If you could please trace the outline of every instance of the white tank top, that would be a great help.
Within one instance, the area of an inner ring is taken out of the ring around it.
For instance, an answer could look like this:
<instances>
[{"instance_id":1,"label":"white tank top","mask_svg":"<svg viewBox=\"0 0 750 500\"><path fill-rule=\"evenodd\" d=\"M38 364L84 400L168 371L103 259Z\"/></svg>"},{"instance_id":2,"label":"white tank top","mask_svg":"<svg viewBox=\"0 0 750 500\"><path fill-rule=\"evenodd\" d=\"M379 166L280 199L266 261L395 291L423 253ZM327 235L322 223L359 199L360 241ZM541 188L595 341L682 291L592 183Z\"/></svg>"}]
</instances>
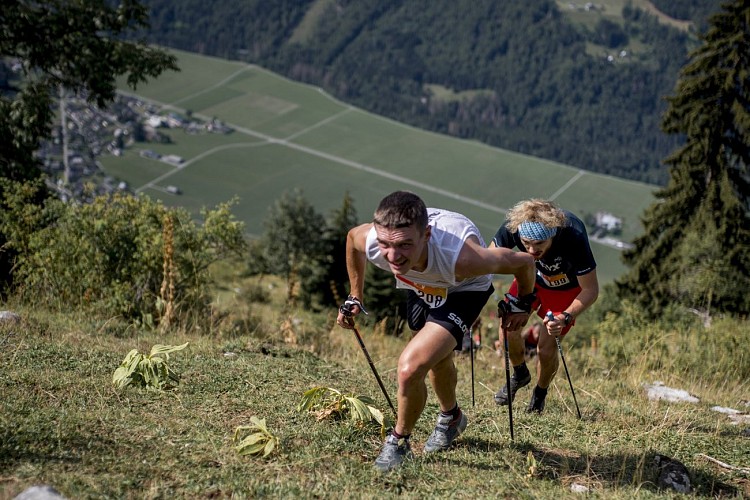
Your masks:
<instances>
[{"instance_id":1,"label":"white tank top","mask_svg":"<svg viewBox=\"0 0 750 500\"><path fill-rule=\"evenodd\" d=\"M413 290L430 308L437 308L446 303L450 293L458 291L486 291L491 283L492 275L482 275L457 281L455 275L455 264L465 241L472 235L477 237L481 245L485 246L484 240L476 226L466 217L458 213L434 208L428 208L428 224L431 228L431 236L427 244L428 252L427 265L424 271L420 272L412 269L405 274L396 276L396 287ZM380 251L374 226L367 235L366 248L368 260L381 269L390 271L390 267Z\"/></svg>"}]
</instances>

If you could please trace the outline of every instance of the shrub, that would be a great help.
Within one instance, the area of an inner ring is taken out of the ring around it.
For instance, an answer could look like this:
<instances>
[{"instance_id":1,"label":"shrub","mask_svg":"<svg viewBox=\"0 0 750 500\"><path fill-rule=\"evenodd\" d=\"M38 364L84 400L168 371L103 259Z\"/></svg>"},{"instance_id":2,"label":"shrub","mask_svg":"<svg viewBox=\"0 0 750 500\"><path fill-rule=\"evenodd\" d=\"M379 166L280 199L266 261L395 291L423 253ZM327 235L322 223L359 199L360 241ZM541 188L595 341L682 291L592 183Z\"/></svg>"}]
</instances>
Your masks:
<instances>
[{"instance_id":1,"label":"shrub","mask_svg":"<svg viewBox=\"0 0 750 500\"><path fill-rule=\"evenodd\" d=\"M727 317L714 321L711 327L704 327L700 318L679 307L666 311L658 321L650 321L642 312L638 306L628 301L623 301L621 310L607 314L605 318L598 326L600 348L603 357L610 366L624 370L632 370L635 366L644 371L663 372L686 379L698 378L709 372L716 380L737 381L750 379L750 356L744 346L748 324L747 320Z\"/></svg>"},{"instance_id":2,"label":"shrub","mask_svg":"<svg viewBox=\"0 0 750 500\"><path fill-rule=\"evenodd\" d=\"M115 371L113 375L112 383L116 388L121 389L130 386L138 387L156 391L167 390L175 388L179 382L180 377L169 364L169 354L187 348L188 342L178 346L156 344L153 347L148 355L143 354L134 349L129 352Z\"/></svg>"},{"instance_id":3,"label":"shrub","mask_svg":"<svg viewBox=\"0 0 750 500\"><path fill-rule=\"evenodd\" d=\"M30 234L26 250L17 258L18 274L23 285L19 291L20 298L29 304L45 306L60 310L83 307L109 316L119 315L147 326L154 326L164 318L168 307L175 319L183 322L211 316L207 312L210 300L207 289L210 279L208 268L211 263L244 250L243 224L234 220L229 203L202 213L204 223L198 226L184 209L169 209L147 197L134 197L124 194L96 197L90 205L66 205L53 223Z\"/></svg>"}]
</instances>

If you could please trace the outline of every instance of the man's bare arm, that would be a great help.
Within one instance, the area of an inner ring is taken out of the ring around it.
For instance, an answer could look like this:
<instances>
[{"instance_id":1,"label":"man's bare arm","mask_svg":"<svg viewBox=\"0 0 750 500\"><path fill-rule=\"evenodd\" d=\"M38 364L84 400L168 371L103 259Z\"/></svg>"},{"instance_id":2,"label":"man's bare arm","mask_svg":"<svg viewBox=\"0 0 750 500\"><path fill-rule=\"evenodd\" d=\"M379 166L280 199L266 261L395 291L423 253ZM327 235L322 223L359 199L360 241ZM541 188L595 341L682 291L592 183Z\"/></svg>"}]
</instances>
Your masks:
<instances>
[{"instance_id":1,"label":"man's bare arm","mask_svg":"<svg viewBox=\"0 0 750 500\"><path fill-rule=\"evenodd\" d=\"M598 279L596 269L586 274L578 277L578 280L581 290L578 295L568 307L566 311L574 317L574 318L578 316L594 303L598 299L599 290Z\"/></svg>"},{"instance_id":2,"label":"man's bare arm","mask_svg":"<svg viewBox=\"0 0 750 500\"><path fill-rule=\"evenodd\" d=\"M534 291L535 275L536 275L534 259L530 254L523 252L517 252L510 249L496 247L484 248L475 237L470 237L464 244L457 261L455 270L457 279L462 279L487 274L506 274L513 275L518 283L520 296L528 295Z\"/></svg>"},{"instance_id":3,"label":"man's bare arm","mask_svg":"<svg viewBox=\"0 0 750 500\"><path fill-rule=\"evenodd\" d=\"M350 295L356 297L361 300L363 299L363 293L366 263L367 260L365 250L367 235L372 226L372 223L366 223L351 229L347 235L346 248L346 263L350 284Z\"/></svg>"}]
</instances>

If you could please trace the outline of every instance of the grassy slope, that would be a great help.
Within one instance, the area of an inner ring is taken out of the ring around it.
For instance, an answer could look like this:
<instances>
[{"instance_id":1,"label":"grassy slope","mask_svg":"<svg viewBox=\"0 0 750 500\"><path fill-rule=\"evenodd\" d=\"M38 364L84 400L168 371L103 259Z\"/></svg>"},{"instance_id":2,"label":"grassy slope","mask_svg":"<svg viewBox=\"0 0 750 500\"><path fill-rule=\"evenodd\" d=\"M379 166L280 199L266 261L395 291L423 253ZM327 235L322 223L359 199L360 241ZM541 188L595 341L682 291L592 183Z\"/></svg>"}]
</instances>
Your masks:
<instances>
[{"instance_id":1,"label":"grassy slope","mask_svg":"<svg viewBox=\"0 0 750 500\"><path fill-rule=\"evenodd\" d=\"M170 204L185 205L196 213L202 206L212 206L236 195L241 199L235 213L246 222L249 233L260 234L267 207L285 191L298 186L321 214L338 207L346 190L353 196L360 219L366 220L381 197L396 189L411 189L424 197L430 206L441 206L465 213L476 222L486 239L491 238L504 217L504 210L520 199L531 197L555 198L566 208L583 214L606 210L624 219L624 239L631 239L641 231L639 217L652 200L653 186L582 172L564 165L415 129L350 107L331 98L312 87L295 83L256 67L178 51L182 72L168 75L136 90L141 96L207 117L218 117L238 129L227 136L172 134L175 142L170 145L138 144L122 157L103 157L105 170L128 181L132 187ZM616 250L594 244L603 283L609 281L624 270ZM148 148L164 154L179 154L187 163L180 169L138 156L139 150ZM178 185L184 194L176 197L163 191L167 185Z\"/></svg>"},{"instance_id":2,"label":"grassy slope","mask_svg":"<svg viewBox=\"0 0 750 500\"><path fill-rule=\"evenodd\" d=\"M574 482L589 487L593 498L673 498L655 487L657 472L651 461L657 452L687 464L696 498L739 498L750 493L750 482L744 474L723 469L701 457L701 453L739 467L750 463L750 447L741 427L731 425L727 416L709 410L713 404L737 408L738 395L747 394L747 380L718 379L665 362L658 371L646 367L647 351L669 350L682 344L689 331L655 338L649 349L618 361L605 355L605 345L593 350L583 339L594 326L583 321L576 330L577 342L566 346L566 358L584 419L577 421L565 376L559 374L551 389L544 415L530 416L522 411L530 390L521 390L514 409L515 442L509 439L507 410L496 407L491 396L504 380L500 359L489 347L491 327L475 362L475 406L471 405L470 359L458 356L458 397L471 422L466 432L450 452L426 458L421 449L433 425L437 407L432 392L412 438L416 459L399 471L382 477L371 466L382 442L378 427L359 429L343 421L321 421L295 410L304 391L320 385L355 394L369 394L385 412L388 408L351 333L332 327L332 316L295 309L283 313L284 289L268 277L259 285L236 282L240 288L275 286L269 303L249 302L228 283L216 304L249 328L163 335L135 331L114 319L100 321L75 313L63 317L17 308L24 318L21 324L0 326L0 390L0 498L10 498L33 484L50 483L68 498L293 498L388 498L398 496L410 498L569 498ZM175 353L170 361L183 378L177 391L159 394L133 389L117 392L110 384L113 371L132 347L146 353L156 343L179 344L189 340L188 350ZM235 427L249 424L251 415L266 419L269 429L280 438L280 447L266 460L239 456L231 446ZM391 395L395 402L395 363L405 340L379 334L360 323L365 342ZM656 380L684 389L701 398L699 404L650 402L640 384ZM705 334L712 337L737 336L747 325L725 323ZM710 359L730 360L739 354L714 350ZM640 331L620 332L635 339Z\"/></svg>"}]
</instances>

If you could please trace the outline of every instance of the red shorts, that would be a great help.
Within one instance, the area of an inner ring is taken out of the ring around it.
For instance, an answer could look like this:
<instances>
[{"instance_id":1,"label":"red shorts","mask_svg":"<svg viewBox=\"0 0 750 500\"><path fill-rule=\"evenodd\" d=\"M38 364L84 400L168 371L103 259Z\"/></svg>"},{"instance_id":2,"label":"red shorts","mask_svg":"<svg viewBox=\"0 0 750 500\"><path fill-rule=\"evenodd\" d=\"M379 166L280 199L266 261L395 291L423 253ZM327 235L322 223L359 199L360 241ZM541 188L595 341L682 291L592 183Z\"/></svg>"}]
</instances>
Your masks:
<instances>
[{"instance_id":1,"label":"red shorts","mask_svg":"<svg viewBox=\"0 0 750 500\"><path fill-rule=\"evenodd\" d=\"M532 311L536 310L539 317L543 319L550 309L555 315L559 314L567 308L580 293L581 288L577 287L572 289L556 291L535 286L535 290L537 297L532 306ZM515 279L507 292L517 297L518 286ZM562 337L570 330L575 323L575 318L571 323L563 328L560 335Z\"/></svg>"}]
</instances>

